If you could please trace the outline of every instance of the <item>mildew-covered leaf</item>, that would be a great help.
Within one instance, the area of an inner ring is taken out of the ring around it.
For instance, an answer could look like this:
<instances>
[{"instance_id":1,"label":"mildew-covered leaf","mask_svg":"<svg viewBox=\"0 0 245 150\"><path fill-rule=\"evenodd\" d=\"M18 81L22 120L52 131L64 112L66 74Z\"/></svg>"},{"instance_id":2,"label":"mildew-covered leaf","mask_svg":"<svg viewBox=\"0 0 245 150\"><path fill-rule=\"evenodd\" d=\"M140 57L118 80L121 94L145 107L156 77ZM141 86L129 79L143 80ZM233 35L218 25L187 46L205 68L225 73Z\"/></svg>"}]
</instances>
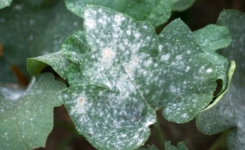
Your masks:
<instances>
[{"instance_id":1,"label":"mildew-covered leaf","mask_svg":"<svg viewBox=\"0 0 245 150\"><path fill-rule=\"evenodd\" d=\"M61 51L66 57L68 59L73 62L77 64L81 64L84 57L85 53L89 52L90 49L88 45L87 44L83 31L78 31L78 32L72 35L68 38L66 40L62 45Z\"/></svg>"},{"instance_id":2,"label":"mildew-covered leaf","mask_svg":"<svg viewBox=\"0 0 245 150\"><path fill-rule=\"evenodd\" d=\"M59 82L55 81L53 76L49 74L44 74L37 78L36 77L25 92L1 88L0 99L0 141L1 149L12 150L16 149L21 150L30 150L41 146L45 146L47 136L51 132L53 125L53 108L62 104L61 94L59 91L65 88L65 85ZM14 92L11 94L7 95L6 90Z\"/></svg>"},{"instance_id":3,"label":"mildew-covered leaf","mask_svg":"<svg viewBox=\"0 0 245 150\"><path fill-rule=\"evenodd\" d=\"M112 0L114 1L108 0L102 0L104 1L98 0L66 0L66 2L67 8L77 15L83 18L84 18L84 11L86 6L89 5L96 5L103 6L114 9L115 10L128 15L139 21L146 21L150 23L155 27L166 22L169 18L171 14L171 9L173 4L179 0L150 0L152 1L146 0Z\"/></svg>"},{"instance_id":4,"label":"mildew-covered leaf","mask_svg":"<svg viewBox=\"0 0 245 150\"><path fill-rule=\"evenodd\" d=\"M177 147L170 144L172 143L170 141L166 141L168 142L165 142L165 149L168 150L188 150L188 149L183 142L179 142L177 145Z\"/></svg>"},{"instance_id":5,"label":"mildew-covered leaf","mask_svg":"<svg viewBox=\"0 0 245 150\"><path fill-rule=\"evenodd\" d=\"M161 95L157 103L160 106L164 106L163 113L164 116L167 120L172 121L179 123L183 123L191 120L195 117L197 113L208 105L212 100L216 85L215 79L216 75L216 69L214 65L206 59L205 53L201 49L197 43L194 36L188 27L179 19L177 19L169 24L159 35L159 42L161 43L159 46L159 66L166 66L162 69L159 69L162 80L163 85L161 89Z\"/></svg>"},{"instance_id":6,"label":"mildew-covered leaf","mask_svg":"<svg viewBox=\"0 0 245 150\"><path fill-rule=\"evenodd\" d=\"M181 0L177 1L176 3L174 3L172 7L173 11L183 11L187 9L192 6L195 1L196 0Z\"/></svg>"},{"instance_id":7,"label":"mildew-covered leaf","mask_svg":"<svg viewBox=\"0 0 245 150\"><path fill-rule=\"evenodd\" d=\"M85 136L88 141L95 147L102 150L111 150L109 149L125 150L134 149L140 147L146 141L150 134L150 130L148 127L155 122L156 117L155 112L147 103L145 103L143 98L139 92L132 92L130 88L127 93L115 90L113 91L106 88L101 87L97 85L80 85L71 87L63 91L63 98L66 107L75 125L78 132ZM125 95L129 94L130 96Z\"/></svg>"},{"instance_id":8,"label":"mildew-covered leaf","mask_svg":"<svg viewBox=\"0 0 245 150\"><path fill-rule=\"evenodd\" d=\"M34 57L54 52L60 50L62 44L67 36L71 34L77 30L82 29L82 19L67 10L63 1L52 3L47 3L43 1L36 4L32 3L28 0L16 0L12 2L11 6L0 10L0 35L5 35L0 37L0 44L3 45L3 55L0 59L4 59L8 62L5 64L16 65L20 68L22 72L26 73L26 59L30 57ZM1 71L8 72L8 68L11 66L6 66L5 68L1 68ZM6 82L5 80L1 82Z\"/></svg>"},{"instance_id":9,"label":"mildew-covered leaf","mask_svg":"<svg viewBox=\"0 0 245 150\"><path fill-rule=\"evenodd\" d=\"M61 51L58 52L49 54L48 54L41 56L32 58L28 58L27 63L27 71L32 75L36 75L40 74L40 73L44 67L48 65L52 67L63 79L66 79L67 77L67 68L70 64L70 63L63 55Z\"/></svg>"},{"instance_id":10,"label":"mildew-covered leaf","mask_svg":"<svg viewBox=\"0 0 245 150\"><path fill-rule=\"evenodd\" d=\"M245 101L244 96L245 98L244 88L245 90L245 77L244 73L245 65L244 61L245 49L245 27L240 25L245 24L245 14L237 11L231 10L224 10L220 15L218 20L218 24L225 26L230 30L232 37L232 42L230 46L222 50L222 54L223 54L230 59L234 59L236 62L236 70L231 81L229 89L227 89L227 93L222 95L218 98L212 106L207 108L208 109L201 113L197 117L197 126L200 131L206 134L215 134L223 131L230 128L234 128L229 133L227 138L227 142L229 150L243 150L245 146L244 136L245 134ZM229 79L231 78L232 72L231 70Z\"/></svg>"},{"instance_id":11,"label":"mildew-covered leaf","mask_svg":"<svg viewBox=\"0 0 245 150\"><path fill-rule=\"evenodd\" d=\"M1 9L10 5L12 1L13 0L0 0L0 9Z\"/></svg>"},{"instance_id":12,"label":"mildew-covered leaf","mask_svg":"<svg viewBox=\"0 0 245 150\"><path fill-rule=\"evenodd\" d=\"M227 59L221 55L217 54L215 51L218 49L227 47L231 42L231 38L229 30L225 27L223 26L213 25L209 25L205 27L194 32L195 37L198 43L206 53L206 58L215 65L216 69L216 75L217 80L221 79L222 83L222 85L221 89L215 96L219 95L221 93L226 89L227 85L228 78L227 74L229 69L229 63Z\"/></svg>"},{"instance_id":13,"label":"mildew-covered leaf","mask_svg":"<svg viewBox=\"0 0 245 150\"><path fill-rule=\"evenodd\" d=\"M96 147L100 149L134 149L140 147L147 139L150 133L148 126L155 122L155 110L149 106L143 95L148 91L146 87L146 81L149 82L153 76L150 66L154 65L153 60L151 56L156 54L158 42L154 29L149 23L137 22L130 18L122 14L116 13L115 11L98 6L91 6L86 8L84 25L85 29L87 43L91 49L89 53L86 53L84 57L79 64L80 69L73 65L70 69L75 70L80 70L81 78L68 78L69 82L73 85L72 87L65 91L63 97L69 113L75 123L78 131L82 134ZM78 98L83 95L89 103L78 103ZM89 84L94 83L95 85L89 85L74 86L75 84ZM99 23L101 18L104 23ZM101 88L96 85L100 85L105 88Z\"/></svg>"}]
</instances>

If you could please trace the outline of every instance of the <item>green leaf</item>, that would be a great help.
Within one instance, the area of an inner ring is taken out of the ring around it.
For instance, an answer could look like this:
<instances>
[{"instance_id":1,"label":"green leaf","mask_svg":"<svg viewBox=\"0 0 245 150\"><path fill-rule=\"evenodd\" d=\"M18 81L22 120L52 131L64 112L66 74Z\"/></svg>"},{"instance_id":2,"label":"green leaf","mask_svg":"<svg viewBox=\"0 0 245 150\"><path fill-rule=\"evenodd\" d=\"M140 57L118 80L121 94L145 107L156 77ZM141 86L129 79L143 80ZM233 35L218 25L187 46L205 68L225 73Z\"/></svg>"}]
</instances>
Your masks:
<instances>
[{"instance_id":1,"label":"green leaf","mask_svg":"<svg viewBox=\"0 0 245 150\"><path fill-rule=\"evenodd\" d=\"M227 73L229 69L229 64L228 60L224 57L216 53L215 51L218 49L227 47L231 42L231 38L229 30L225 27L223 26L213 25L209 25L205 27L194 32L195 37L198 43L206 53L206 58L215 65L217 72L216 77L217 75L216 80L222 80L222 85L221 89L218 93L214 93L218 95L221 93L226 89L228 80Z\"/></svg>"},{"instance_id":2,"label":"green leaf","mask_svg":"<svg viewBox=\"0 0 245 150\"><path fill-rule=\"evenodd\" d=\"M57 53L53 53L37 57L33 58L28 58L27 63L27 71L32 75L36 75L40 74L42 70L46 65L50 65L63 79L66 79L67 77L67 66L69 66L70 62L63 56L62 52L55 52Z\"/></svg>"},{"instance_id":3,"label":"green leaf","mask_svg":"<svg viewBox=\"0 0 245 150\"><path fill-rule=\"evenodd\" d=\"M102 0L104 1L98 0L66 0L66 4L68 9L77 15L83 18L84 18L83 14L84 14L85 7L88 5L95 5L104 6L115 10L130 16L139 21L146 21L150 23L155 27L156 27L166 22L169 18L171 14L171 9L173 4L179 0L150 0L152 1L146 0L112 0L114 1L108 0ZM99 20L103 21L103 17Z\"/></svg>"},{"instance_id":4,"label":"green leaf","mask_svg":"<svg viewBox=\"0 0 245 150\"><path fill-rule=\"evenodd\" d=\"M184 11L187 9L192 6L195 1L196 0L181 0L177 1L176 3L174 3L172 7L173 11L181 11L179 12Z\"/></svg>"},{"instance_id":5,"label":"green leaf","mask_svg":"<svg viewBox=\"0 0 245 150\"><path fill-rule=\"evenodd\" d=\"M12 1L13 0L0 0L0 9L1 9L10 5Z\"/></svg>"},{"instance_id":6,"label":"green leaf","mask_svg":"<svg viewBox=\"0 0 245 150\"><path fill-rule=\"evenodd\" d=\"M85 32L85 39L79 32L79 36L74 34L61 46L66 48L63 52L66 50L67 57L74 63L68 67L68 81L71 86L82 84L95 84L123 93L127 92L126 97L130 96L130 92L140 92L144 100L154 108L165 107L164 112L164 116L171 121L182 123L192 120L198 112L205 108L212 100L216 85L216 69L214 65L206 59L206 56L197 43L189 28L181 20L176 20L171 23L165 28L159 37L155 33L154 29L147 23L143 22L137 22L128 17L118 13L112 10L97 6L89 6L85 12L85 20L84 24ZM72 58L74 51L80 59ZM106 18L103 23L100 23L99 18ZM159 45L159 39L163 42Z\"/></svg>"},{"instance_id":7,"label":"green leaf","mask_svg":"<svg viewBox=\"0 0 245 150\"><path fill-rule=\"evenodd\" d=\"M54 80L52 75L48 74L44 74L37 78L36 77L25 92L13 90L8 89L1 87L0 104L0 141L1 149L6 149L12 150L16 149L21 150L30 150L41 146L45 146L47 136L51 132L53 125L53 107L60 106L62 103L61 95L59 91L65 88L65 85L61 83ZM9 92L13 92L10 95L5 95Z\"/></svg>"},{"instance_id":8,"label":"green leaf","mask_svg":"<svg viewBox=\"0 0 245 150\"><path fill-rule=\"evenodd\" d=\"M155 122L156 117L154 109L150 108L144 101L143 97L141 96L139 92L129 91L121 92L123 91L111 90L95 85L80 85L71 87L63 91L63 98L66 107L76 127L77 131L83 135L92 145L98 149L105 150L115 149L120 150L125 150L134 149L139 147L143 145L146 141L150 134L150 130L148 127ZM130 97L126 96L126 94L130 94Z\"/></svg>"},{"instance_id":9,"label":"green leaf","mask_svg":"<svg viewBox=\"0 0 245 150\"><path fill-rule=\"evenodd\" d=\"M172 143L170 141L166 141L168 142L165 142L165 149L168 150L188 150L188 149L183 142L179 142L177 145L177 147L170 144Z\"/></svg>"},{"instance_id":10,"label":"green leaf","mask_svg":"<svg viewBox=\"0 0 245 150\"><path fill-rule=\"evenodd\" d=\"M60 46L64 41L66 37L74 32L74 31L82 29L82 19L76 16L67 10L63 1L58 2L54 3L48 3L44 2L36 4L29 2L29 0L14 0L10 7L0 10L0 35L5 35L0 37L0 42L3 46L3 55L0 59L3 59L7 62L3 65L16 65L20 68L22 72L26 72L26 58L33 57L54 52L60 50ZM1 67L1 71L8 72L9 66ZM5 83L5 80L1 81Z\"/></svg>"},{"instance_id":11,"label":"green leaf","mask_svg":"<svg viewBox=\"0 0 245 150\"><path fill-rule=\"evenodd\" d=\"M61 50L64 56L71 61L77 64L81 64L85 54L86 53L90 51L89 45L88 47L83 31L78 31L78 32L74 34L68 38L66 40L62 46Z\"/></svg>"},{"instance_id":12,"label":"green leaf","mask_svg":"<svg viewBox=\"0 0 245 150\"><path fill-rule=\"evenodd\" d=\"M149 136L150 132L148 127L155 122L155 110L148 105L143 95L145 91L140 90L145 87L143 79L147 77L150 81L148 75L152 76L151 70L145 69L153 64L151 56L153 52L157 52L157 36L152 26L147 23L137 22L121 14L117 13L112 10L97 6L89 6L85 12L85 20L84 24L87 43L91 49L90 52L85 54L79 66L81 71L80 73L82 77L78 79L74 77L75 81L68 81L74 83L71 88L63 92L65 104L71 117L73 120L78 131L82 134L98 149L134 149L142 146ZM102 24L98 24L99 18L106 18ZM67 40L65 44L72 46L72 40ZM75 86L75 84L90 84L91 85L83 85ZM147 62L142 64L143 60ZM74 70L77 70L75 65ZM101 87L95 85L100 85Z\"/></svg>"},{"instance_id":13,"label":"green leaf","mask_svg":"<svg viewBox=\"0 0 245 150\"><path fill-rule=\"evenodd\" d=\"M231 41L231 38L229 30L225 27L224 26L212 25L207 25L207 26L194 32L193 32L195 36L197 41L202 48L203 50L208 51L215 51L218 49L224 48L230 45Z\"/></svg>"},{"instance_id":14,"label":"green leaf","mask_svg":"<svg viewBox=\"0 0 245 150\"><path fill-rule=\"evenodd\" d=\"M160 78L163 81L157 81L164 83L161 87L161 95L158 101L157 100L159 106L164 106L163 113L164 117L168 120L180 123L188 122L194 118L198 112L205 108L212 100L213 96L216 86L215 80L216 76L216 69L214 65L206 59L206 56L204 52L197 43L194 36L190 30L181 20L177 19L169 24L160 34L159 37L160 42L159 49L160 54L158 59L160 60L159 66L161 66L160 73Z\"/></svg>"},{"instance_id":15,"label":"green leaf","mask_svg":"<svg viewBox=\"0 0 245 150\"><path fill-rule=\"evenodd\" d=\"M222 53L230 59L234 59L236 62L236 70L231 81L229 90L227 88L227 93L220 96L215 102L212 107L207 108L204 112L200 113L197 118L197 126L200 131L206 134L215 134L223 131L230 128L234 128L229 132L227 139L228 146L229 150L237 150L244 149L245 145L244 139L245 131L245 112L244 108L245 104L244 98L245 96L244 92L245 86L245 78L244 73L245 65L244 61L245 35L245 27L240 25L245 24L245 14L237 11L231 10L224 10L220 15L218 20L218 24L225 26L230 30L232 37L232 41L231 45L227 48L222 50ZM229 78L230 78L235 67L231 67L230 75ZM221 99L222 96L224 97Z\"/></svg>"}]
</instances>

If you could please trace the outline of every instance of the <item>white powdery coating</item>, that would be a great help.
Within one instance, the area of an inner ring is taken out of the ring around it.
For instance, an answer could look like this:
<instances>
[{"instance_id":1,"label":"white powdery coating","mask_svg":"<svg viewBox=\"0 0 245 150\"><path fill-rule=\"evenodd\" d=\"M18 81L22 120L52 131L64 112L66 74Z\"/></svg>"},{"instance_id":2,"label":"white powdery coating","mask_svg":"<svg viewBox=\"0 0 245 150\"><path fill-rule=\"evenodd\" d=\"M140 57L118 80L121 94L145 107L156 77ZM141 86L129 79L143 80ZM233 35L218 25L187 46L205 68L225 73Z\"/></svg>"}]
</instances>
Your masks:
<instances>
[{"instance_id":1,"label":"white powdery coating","mask_svg":"<svg viewBox=\"0 0 245 150\"><path fill-rule=\"evenodd\" d=\"M146 78L147 82L151 81L154 75L149 68L156 65L150 56L152 50L157 50L157 37L154 30L150 25L142 23L138 23L131 19L121 14L117 14L110 10L98 8L97 11L88 8L85 12L85 27L86 39L92 51L84 57L82 67L84 76L92 82L96 84L104 85L110 89L106 92L100 91L97 95L86 86L82 86L76 90L80 93L73 93L75 101L65 102L68 107L70 104L71 115L75 118L78 131L83 134L86 138L100 149L102 145L109 149L130 149L134 149L143 144L150 134L148 126L155 122L155 117L154 110L150 107L145 115L142 111L148 107L143 96L144 91L140 89L142 85L138 85L137 80L141 81L141 78ZM82 103L79 103L79 97L82 97ZM85 90L85 94L80 92ZM147 93L150 90L146 89Z\"/></svg>"}]
</instances>

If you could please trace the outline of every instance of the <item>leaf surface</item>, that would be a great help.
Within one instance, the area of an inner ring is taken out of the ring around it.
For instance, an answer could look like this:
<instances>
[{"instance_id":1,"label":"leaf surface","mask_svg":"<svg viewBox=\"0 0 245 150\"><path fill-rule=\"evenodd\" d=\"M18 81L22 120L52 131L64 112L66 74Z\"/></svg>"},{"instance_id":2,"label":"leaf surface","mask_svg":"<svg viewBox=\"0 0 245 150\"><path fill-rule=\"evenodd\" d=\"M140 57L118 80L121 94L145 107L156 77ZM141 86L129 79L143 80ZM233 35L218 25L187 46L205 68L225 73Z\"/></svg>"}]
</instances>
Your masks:
<instances>
[{"instance_id":1,"label":"leaf surface","mask_svg":"<svg viewBox=\"0 0 245 150\"><path fill-rule=\"evenodd\" d=\"M221 86L222 86L219 92L214 95L215 96L216 96L222 93L227 88L227 84L228 78L227 73L229 69L229 63L227 59L221 55L220 55L215 51L218 49L224 48L228 46L231 42L231 38L229 30L225 27L223 26L213 25L209 25L205 27L194 32L194 35L198 43L206 53L206 58L215 65L217 71L216 72L216 80L220 80L222 81Z\"/></svg>"},{"instance_id":2,"label":"leaf surface","mask_svg":"<svg viewBox=\"0 0 245 150\"><path fill-rule=\"evenodd\" d=\"M152 1L146 0L116 0L112 1L108 0L102 0L104 1L96 0L66 0L66 2L67 8L77 15L83 18L84 18L84 11L86 6L89 5L97 5L107 7L115 10L130 16L139 21L146 21L150 23L155 27L159 26L161 24L165 23L169 18L171 14L171 9L173 4L179 0L150 0Z\"/></svg>"},{"instance_id":3,"label":"leaf surface","mask_svg":"<svg viewBox=\"0 0 245 150\"><path fill-rule=\"evenodd\" d=\"M159 106L164 106L163 113L164 116L167 120L172 121L179 123L187 122L194 118L198 112L207 106L211 102L213 97L213 93L216 87L215 79L216 75L216 69L214 65L206 59L205 52L201 49L196 40L193 34L187 26L179 19L172 21L160 34L159 37L160 44L159 47L159 54L158 58L159 62L159 66L164 66L160 71L159 75L162 80L157 82L162 82L161 91L161 96L157 102Z\"/></svg>"},{"instance_id":4,"label":"leaf surface","mask_svg":"<svg viewBox=\"0 0 245 150\"><path fill-rule=\"evenodd\" d=\"M227 89L227 93L222 95L215 101L215 105L214 105L198 115L197 118L197 126L200 131L206 134L213 134L218 133L230 128L234 128L229 133L227 139L228 146L230 150L240 150L244 149L245 145L244 138L245 128L245 120L244 122L245 115L245 111L244 107L245 105L244 96L245 98L244 91L245 86L244 69L245 63L244 63L245 47L244 43L245 35L245 27L241 26L241 24L244 24L245 17L244 13L232 10L226 10L221 13L217 24L226 26L230 30L232 37L232 42L230 46L222 50L222 53L230 59L236 60L236 70L233 76L233 78L230 84L230 88ZM221 99L222 96L224 97Z\"/></svg>"},{"instance_id":5,"label":"leaf surface","mask_svg":"<svg viewBox=\"0 0 245 150\"><path fill-rule=\"evenodd\" d=\"M23 90L17 90L7 89L1 86L0 105L0 141L1 149L9 149L30 150L41 146L45 146L46 140L48 135L51 131L53 126L53 107L60 106L62 102L60 91L65 88L65 85L61 83L54 80L52 75L48 74L44 74L39 77L34 79L32 83L24 93Z\"/></svg>"},{"instance_id":6,"label":"leaf surface","mask_svg":"<svg viewBox=\"0 0 245 150\"><path fill-rule=\"evenodd\" d=\"M0 44L3 45L3 50L1 59L5 60L4 67L0 66L1 70L0 79L4 79L6 74L9 72L10 65L16 65L20 68L22 72L26 73L26 58L33 57L50 53L60 50L62 44L67 36L73 33L74 31L82 29L82 19L76 16L72 13L67 10L63 1L52 3L47 3L43 1L37 3L31 2L27 0L14 0L11 6L0 10L0 35L5 35L0 37ZM1 81L6 83L5 79ZM9 83L14 82L14 78L13 81Z\"/></svg>"},{"instance_id":7,"label":"leaf surface","mask_svg":"<svg viewBox=\"0 0 245 150\"><path fill-rule=\"evenodd\" d=\"M59 51L59 52L47 54L42 56L32 58L28 58L27 63L27 71L32 75L38 75L46 65L50 65L63 79L66 79L67 77L67 66L71 65L70 64L68 60L63 55L61 51Z\"/></svg>"},{"instance_id":8,"label":"leaf surface","mask_svg":"<svg viewBox=\"0 0 245 150\"><path fill-rule=\"evenodd\" d=\"M12 1L13 0L0 0L0 9L1 9L10 5Z\"/></svg>"}]
</instances>

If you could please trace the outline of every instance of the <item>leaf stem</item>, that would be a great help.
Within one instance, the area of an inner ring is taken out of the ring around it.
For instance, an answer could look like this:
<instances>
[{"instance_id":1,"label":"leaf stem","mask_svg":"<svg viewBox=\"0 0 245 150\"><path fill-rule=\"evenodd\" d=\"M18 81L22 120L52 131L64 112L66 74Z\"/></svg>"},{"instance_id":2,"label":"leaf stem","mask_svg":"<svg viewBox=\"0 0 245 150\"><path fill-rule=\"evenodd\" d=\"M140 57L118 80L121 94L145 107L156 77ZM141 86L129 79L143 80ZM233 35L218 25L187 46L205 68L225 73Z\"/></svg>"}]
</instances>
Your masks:
<instances>
[{"instance_id":1,"label":"leaf stem","mask_svg":"<svg viewBox=\"0 0 245 150\"><path fill-rule=\"evenodd\" d=\"M226 140L227 134L228 134L230 130L227 130L222 133L221 134L216 140L208 149L209 150L216 150L223 146L223 148L225 144L226 146Z\"/></svg>"},{"instance_id":2,"label":"leaf stem","mask_svg":"<svg viewBox=\"0 0 245 150\"><path fill-rule=\"evenodd\" d=\"M162 150L165 150L165 141L166 141L162 131L161 127L159 123L159 122L158 118L157 121L154 125L154 129L159 142L160 142L160 147L161 145L160 149Z\"/></svg>"}]
</instances>

